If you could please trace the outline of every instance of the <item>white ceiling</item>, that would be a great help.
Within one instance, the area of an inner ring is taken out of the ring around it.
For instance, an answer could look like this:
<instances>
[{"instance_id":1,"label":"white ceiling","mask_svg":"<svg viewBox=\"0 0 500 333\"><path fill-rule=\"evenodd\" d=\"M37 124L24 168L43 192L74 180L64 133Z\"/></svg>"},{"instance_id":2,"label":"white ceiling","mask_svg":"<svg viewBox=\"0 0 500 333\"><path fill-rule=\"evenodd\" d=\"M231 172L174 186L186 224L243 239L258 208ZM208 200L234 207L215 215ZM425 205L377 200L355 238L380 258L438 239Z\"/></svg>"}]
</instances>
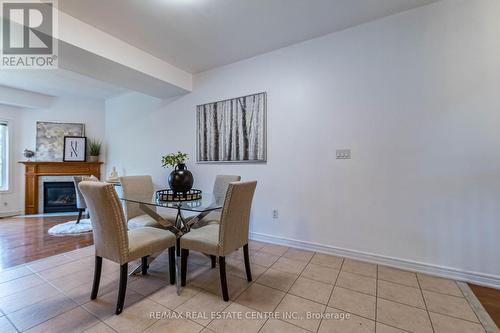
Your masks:
<instances>
[{"instance_id":1,"label":"white ceiling","mask_svg":"<svg viewBox=\"0 0 500 333\"><path fill-rule=\"evenodd\" d=\"M0 77L0 85L2 85L24 90L57 97L69 97L99 99L105 99L114 95L122 93L127 90L122 88L69 71L61 69L53 70L2 70Z\"/></svg>"},{"instance_id":2,"label":"white ceiling","mask_svg":"<svg viewBox=\"0 0 500 333\"><path fill-rule=\"evenodd\" d=\"M237 61L316 37L437 1L438 0L146 0L59 0L59 6L61 10L122 40L189 72L195 73Z\"/></svg>"},{"instance_id":3,"label":"white ceiling","mask_svg":"<svg viewBox=\"0 0 500 333\"><path fill-rule=\"evenodd\" d=\"M195 73L234 62L306 40L433 2L439 0L146 0L59 0L60 9L73 16L136 47L188 72ZM165 87L164 83L145 76L139 78L111 62L85 62L86 57L61 43L60 48L60 70L38 70L0 71L0 85L16 88L52 96L103 99L131 90L138 91L155 96L166 96L182 94L186 92L174 86ZM122 74L113 76L109 72L114 70Z\"/></svg>"}]
</instances>

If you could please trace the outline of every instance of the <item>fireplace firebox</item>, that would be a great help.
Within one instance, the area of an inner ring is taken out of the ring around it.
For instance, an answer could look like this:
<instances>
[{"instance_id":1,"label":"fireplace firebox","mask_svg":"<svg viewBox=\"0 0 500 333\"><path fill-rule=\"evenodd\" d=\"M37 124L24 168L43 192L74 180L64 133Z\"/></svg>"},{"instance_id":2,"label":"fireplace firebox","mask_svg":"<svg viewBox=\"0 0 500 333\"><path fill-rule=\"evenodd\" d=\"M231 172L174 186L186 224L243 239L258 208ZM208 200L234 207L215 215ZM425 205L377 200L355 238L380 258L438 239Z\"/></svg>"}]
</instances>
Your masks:
<instances>
[{"instance_id":1,"label":"fireplace firebox","mask_svg":"<svg viewBox=\"0 0 500 333\"><path fill-rule=\"evenodd\" d=\"M44 206L43 204L44 213L69 212L73 212L77 211L76 202L76 195L74 186L74 182L43 182L44 194Z\"/></svg>"}]
</instances>

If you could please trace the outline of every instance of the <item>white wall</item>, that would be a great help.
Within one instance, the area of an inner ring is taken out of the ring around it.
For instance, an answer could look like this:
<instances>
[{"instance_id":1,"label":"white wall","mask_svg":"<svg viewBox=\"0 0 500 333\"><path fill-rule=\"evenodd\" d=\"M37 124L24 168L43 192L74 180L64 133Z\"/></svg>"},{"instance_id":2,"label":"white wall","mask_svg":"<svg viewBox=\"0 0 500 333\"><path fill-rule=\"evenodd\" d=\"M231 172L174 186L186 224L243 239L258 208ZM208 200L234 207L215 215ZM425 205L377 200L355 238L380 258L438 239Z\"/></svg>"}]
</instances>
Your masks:
<instances>
[{"instance_id":1,"label":"white wall","mask_svg":"<svg viewBox=\"0 0 500 333\"><path fill-rule=\"evenodd\" d=\"M106 101L106 132L108 171L115 164L121 174L152 174L158 187L165 187L168 171L160 168L160 155L181 150L195 157L195 105L262 91L268 92L268 163L264 165L212 165L188 163L196 178L196 187L210 191L216 173L239 174L245 178L259 181L253 208L251 229L254 237L270 234L275 241L299 240L303 246L326 250L347 249L351 255L375 255L371 259L424 269L440 273L500 286L499 234L500 200L500 41L499 0L451 0L430 5L203 73L195 77L194 92L175 100L163 101L136 94L120 96ZM352 160L335 160L335 149L352 148ZM272 209L279 209L280 219L272 220Z\"/></svg>"},{"instance_id":2,"label":"white wall","mask_svg":"<svg viewBox=\"0 0 500 333\"><path fill-rule=\"evenodd\" d=\"M17 163L26 159L22 156L25 148L35 150L36 148L36 121L68 122L85 123L85 133L88 138L94 138L104 141L105 124L104 101L98 100L71 98L56 98L51 106L45 109L24 109L4 107L0 106L0 119L8 119L12 125L10 129L12 137L11 147L12 151L12 181L10 193L0 193L0 215L6 215L24 211L24 166Z\"/></svg>"}]
</instances>

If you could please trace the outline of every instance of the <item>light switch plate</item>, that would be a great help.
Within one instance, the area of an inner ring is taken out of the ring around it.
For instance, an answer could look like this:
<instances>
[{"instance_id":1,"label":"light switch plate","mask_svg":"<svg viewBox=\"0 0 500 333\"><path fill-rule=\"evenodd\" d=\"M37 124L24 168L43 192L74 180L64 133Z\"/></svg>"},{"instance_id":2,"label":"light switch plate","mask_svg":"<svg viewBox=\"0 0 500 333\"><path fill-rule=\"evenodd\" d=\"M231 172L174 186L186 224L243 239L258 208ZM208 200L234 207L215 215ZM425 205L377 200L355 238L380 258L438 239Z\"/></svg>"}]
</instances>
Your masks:
<instances>
[{"instance_id":1,"label":"light switch plate","mask_svg":"<svg viewBox=\"0 0 500 333\"><path fill-rule=\"evenodd\" d=\"M349 149L340 149L336 150L336 159L351 159L351 150Z\"/></svg>"}]
</instances>

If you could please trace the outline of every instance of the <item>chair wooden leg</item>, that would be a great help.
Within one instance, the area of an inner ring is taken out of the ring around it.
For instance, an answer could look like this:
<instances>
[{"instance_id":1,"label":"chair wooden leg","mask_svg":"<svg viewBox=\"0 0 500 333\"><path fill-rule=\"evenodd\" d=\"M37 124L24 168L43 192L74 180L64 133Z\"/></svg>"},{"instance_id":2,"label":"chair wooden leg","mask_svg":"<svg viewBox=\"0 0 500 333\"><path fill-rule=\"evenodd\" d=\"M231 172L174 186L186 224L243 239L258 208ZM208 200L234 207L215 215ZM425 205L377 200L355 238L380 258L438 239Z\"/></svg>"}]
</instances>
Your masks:
<instances>
[{"instance_id":1,"label":"chair wooden leg","mask_svg":"<svg viewBox=\"0 0 500 333\"><path fill-rule=\"evenodd\" d=\"M168 248L169 262L169 268L170 280L170 284L173 285L175 284L176 276L176 270L175 259L176 261L175 254L175 246Z\"/></svg>"},{"instance_id":2,"label":"chair wooden leg","mask_svg":"<svg viewBox=\"0 0 500 333\"><path fill-rule=\"evenodd\" d=\"M85 210L81 209L78 210L78 216L76 224L77 222L77 224L81 222L80 221Z\"/></svg>"},{"instance_id":3,"label":"chair wooden leg","mask_svg":"<svg viewBox=\"0 0 500 333\"><path fill-rule=\"evenodd\" d=\"M216 256L212 255L210 255L211 261L211 268L215 268L216 266Z\"/></svg>"},{"instance_id":4,"label":"chair wooden leg","mask_svg":"<svg viewBox=\"0 0 500 333\"><path fill-rule=\"evenodd\" d=\"M189 250L185 249L182 249L181 252L181 286L185 286L186 284L187 266L187 261L189 253Z\"/></svg>"},{"instance_id":5,"label":"chair wooden leg","mask_svg":"<svg viewBox=\"0 0 500 333\"><path fill-rule=\"evenodd\" d=\"M244 258L246 273L247 277L247 281L250 282L252 281L251 269L250 264L249 257L248 244L245 244L243 247Z\"/></svg>"},{"instance_id":6,"label":"chair wooden leg","mask_svg":"<svg viewBox=\"0 0 500 333\"><path fill-rule=\"evenodd\" d=\"M141 261L142 275L147 275L148 269L149 268L148 261L148 256L145 256L141 258Z\"/></svg>"},{"instance_id":7,"label":"chair wooden leg","mask_svg":"<svg viewBox=\"0 0 500 333\"><path fill-rule=\"evenodd\" d=\"M219 262L220 274L221 286L223 298L223 300L227 302L229 300L228 291L227 281L226 272L225 257L221 256L219 256Z\"/></svg>"},{"instance_id":8,"label":"chair wooden leg","mask_svg":"<svg viewBox=\"0 0 500 333\"><path fill-rule=\"evenodd\" d=\"M102 257L96 256L95 258L95 262L94 277L92 290L91 295L91 300L95 300L97 297L100 282L102 267Z\"/></svg>"},{"instance_id":9,"label":"chair wooden leg","mask_svg":"<svg viewBox=\"0 0 500 333\"><path fill-rule=\"evenodd\" d=\"M120 266L120 280L118 296L117 304L115 314L118 315L122 312L124 304L126 292L128 275L128 263L126 263Z\"/></svg>"}]
</instances>

